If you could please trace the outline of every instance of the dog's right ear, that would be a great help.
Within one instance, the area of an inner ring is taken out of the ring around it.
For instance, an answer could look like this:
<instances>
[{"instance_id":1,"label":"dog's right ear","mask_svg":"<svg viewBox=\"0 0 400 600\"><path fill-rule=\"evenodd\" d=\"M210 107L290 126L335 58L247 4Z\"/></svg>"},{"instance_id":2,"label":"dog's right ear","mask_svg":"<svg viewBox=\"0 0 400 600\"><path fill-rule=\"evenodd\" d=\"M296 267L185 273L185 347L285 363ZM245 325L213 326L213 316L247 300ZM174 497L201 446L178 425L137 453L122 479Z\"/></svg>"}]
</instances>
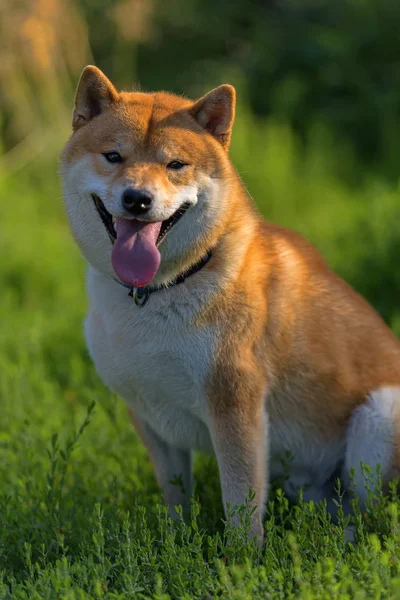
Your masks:
<instances>
[{"instance_id":1,"label":"dog's right ear","mask_svg":"<svg viewBox=\"0 0 400 600\"><path fill-rule=\"evenodd\" d=\"M96 66L86 66L82 73L78 85L75 98L75 108L73 114L73 122L72 124L74 131L85 125L94 117L101 113L103 110L117 99L118 93L112 84L104 74Z\"/></svg>"}]
</instances>

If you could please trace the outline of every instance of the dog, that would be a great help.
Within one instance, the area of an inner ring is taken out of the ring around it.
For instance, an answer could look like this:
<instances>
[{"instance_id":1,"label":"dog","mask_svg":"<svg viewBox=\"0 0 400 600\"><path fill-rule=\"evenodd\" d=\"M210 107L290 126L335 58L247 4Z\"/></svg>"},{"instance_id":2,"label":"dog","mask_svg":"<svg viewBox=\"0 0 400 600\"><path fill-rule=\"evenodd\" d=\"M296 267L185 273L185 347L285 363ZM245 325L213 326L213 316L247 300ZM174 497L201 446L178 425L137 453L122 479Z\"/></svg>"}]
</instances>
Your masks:
<instances>
[{"instance_id":1,"label":"dog","mask_svg":"<svg viewBox=\"0 0 400 600\"><path fill-rule=\"evenodd\" d=\"M295 232L264 222L228 157L235 112L235 89L223 84L194 102L170 93L119 92L96 66L85 67L77 88L73 118L73 133L60 156L66 210L74 237L89 265L87 280L89 307L84 327L88 348L102 381L127 402L136 431L147 448L172 516L177 504L187 511L192 488L192 450L216 453L224 506L242 504L253 489L250 535L263 542L263 513L270 481L284 475L283 459L289 452L292 458L284 490L293 498L302 487L305 499L333 498L333 478L339 474L346 489L353 487L361 505L367 502L368 487L364 481L362 463L378 468L383 485L400 473L400 344L396 337L364 299L329 269L314 247Z\"/></svg>"}]
</instances>

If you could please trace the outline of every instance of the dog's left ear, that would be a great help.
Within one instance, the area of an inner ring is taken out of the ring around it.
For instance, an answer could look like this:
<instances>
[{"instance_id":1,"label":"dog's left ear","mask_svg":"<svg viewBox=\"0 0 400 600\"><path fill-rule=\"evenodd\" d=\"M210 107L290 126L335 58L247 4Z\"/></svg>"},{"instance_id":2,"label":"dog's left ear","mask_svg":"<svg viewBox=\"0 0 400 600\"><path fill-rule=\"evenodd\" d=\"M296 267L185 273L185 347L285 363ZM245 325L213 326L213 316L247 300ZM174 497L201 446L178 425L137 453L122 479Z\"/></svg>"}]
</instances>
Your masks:
<instances>
[{"instance_id":1,"label":"dog's left ear","mask_svg":"<svg viewBox=\"0 0 400 600\"><path fill-rule=\"evenodd\" d=\"M192 107L189 112L197 121L200 125L214 136L221 144L225 150L228 150L230 142L235 113L236 92L233 86L225 84L216 88L198 100Z\"/></svg>"},{"instance_id":2,"label":"dog's left ear","mask_svg":"<svg viewBox=\"0 0 400 600\"><path fill-rule=\"evenodd\" d=\"M99 68L89 65L82 72L78 85L75 98L75 109L73 115L73 129L76 130L85 125L93 118L102 112L108 106L114 102L118 97L118 93L112 84Z\"/></svg>"}]
</instances>

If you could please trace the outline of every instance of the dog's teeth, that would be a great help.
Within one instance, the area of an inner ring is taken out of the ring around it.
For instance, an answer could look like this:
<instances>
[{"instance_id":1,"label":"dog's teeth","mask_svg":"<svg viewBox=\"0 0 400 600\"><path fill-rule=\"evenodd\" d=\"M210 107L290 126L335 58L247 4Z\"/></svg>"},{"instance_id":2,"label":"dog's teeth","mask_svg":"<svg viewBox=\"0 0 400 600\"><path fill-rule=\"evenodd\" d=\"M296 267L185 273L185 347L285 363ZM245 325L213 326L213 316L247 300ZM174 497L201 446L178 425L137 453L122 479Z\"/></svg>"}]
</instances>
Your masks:
<instances>
[{"instance_id":1,"label":"dog's teeth","mask_svg":"<svg viewBox=\"0 0 400 600\"><path fill-rule=\"evenodd\" d=\"M115 228L116 222L116 217L114 216L112 216L112 223Z\"/></svg>"}]
</instances>

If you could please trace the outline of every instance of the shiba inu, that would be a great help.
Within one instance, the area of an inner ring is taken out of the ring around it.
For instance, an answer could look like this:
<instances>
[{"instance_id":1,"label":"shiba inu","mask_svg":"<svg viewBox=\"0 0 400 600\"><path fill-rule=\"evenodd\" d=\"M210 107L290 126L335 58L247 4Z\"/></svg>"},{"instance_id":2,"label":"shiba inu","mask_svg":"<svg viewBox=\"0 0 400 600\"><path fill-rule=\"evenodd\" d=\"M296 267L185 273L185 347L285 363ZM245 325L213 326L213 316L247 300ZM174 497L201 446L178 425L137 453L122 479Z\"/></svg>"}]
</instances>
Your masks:
<instances>
[{"instance_id":1,"label":"shiba inu","mask_svg":"<svg viewBox=\"0 0 400 600\"><path fill-rule=\"evenodd\" d=\"M380 465L383 483L398 475L400 463L400 343L372 308L327 266L314 248L297 233L263 222L228 157L235 107L235 90L229 85L222 85L195 102L167 93L119 92L99 69L90 65L84 69L76 93L72 135L62 153L61 166L66 208L73 235L89 265L87 283L89 306L85 330L89 350L102 381L127 402L137 431L149 452L168 505L187 508L192 486L191 457L193 449L216 453L224 503L242 504L251 488L255 491L251 534L263 541L262 519L269 481L283 474L282 458L289 452L293 456L284 489L292 497L303 487L305 499L332 498L334 477L339 474L346 488L350 487L350 472L354 470L355 492L363 503L368 495L360 464ZM171 482L180 475L183 487Z\"/></svg>"}]
</instances>

